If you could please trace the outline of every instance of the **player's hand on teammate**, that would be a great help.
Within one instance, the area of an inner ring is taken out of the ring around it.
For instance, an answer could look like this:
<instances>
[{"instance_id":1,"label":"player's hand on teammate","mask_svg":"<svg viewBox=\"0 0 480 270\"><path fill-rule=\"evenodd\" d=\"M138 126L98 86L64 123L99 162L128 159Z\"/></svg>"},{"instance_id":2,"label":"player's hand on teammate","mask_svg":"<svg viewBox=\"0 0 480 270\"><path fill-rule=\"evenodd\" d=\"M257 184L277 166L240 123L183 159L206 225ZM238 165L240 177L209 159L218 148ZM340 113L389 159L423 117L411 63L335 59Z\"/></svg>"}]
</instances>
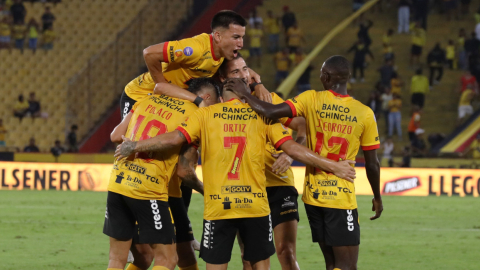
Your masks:
<instances>
[{"instance_id":1,"label":"player's hand on teammate","mask_svg":"<svg viewBox=\"0 0 480 270\"><path fill-rule=\"evenodd\" d=\"M133 154L134 154L134 150L136 145L136 142L131 141L130 139L122 135L123 142L117 146L114 157L117 159L115 160L120 160L124 158L128 157Z\"/></svg>"},{"instance_id":2,"label":"player's hand on teammate","mask_svg":"<svg viewBox=\"0 0 480 270\"><path fill-rule=\"evenodd\" d=\"M380 217L383 210L383 203L381 198L375 199L377 198L372 198L372 211L375 211L375 215L371 217L370 216L370 220L374 220Z\"/></svg>"},{"instance_id":3,"label":"player's hand on teammate","mask_svg":"<svg viewBox=\"0 0 480 270\"><path fill-rule=\"evenodd\" d=\"M263 101L270 103L272 103L272 97L269 91L265 88L263 84L259 84L255 86L255 91L254 93L256 97Z\"/></svg>"},{"instance_id":4,"label":"player's hand on teammate","mask_svg":"<svg viewBox=\"0 0 480 270\"><path fill-rule=\"evenodd\" d=\"M342 160L344 161L340 161L335 164L336 165L332 172L335 175L340 178L344 179L353 183L355 178L356 178L356 172L354 168L355 167L352 167L356 162L352 160Z\"/></svg>"},{"instance_id":5,"label":"player's hand on teammate","mask_svg":"<svg viewBox=\"0 0 480 270\"><path fill-rule=\"evenodd\" d=\"M276 174L281 174L287 171L293 162L293 159L285 153L281 153L273 154L272 152L272 157L277 158L277 159L272 166L272 172Z\"/></svg>"},{"instance_id":6,"label":"player's hand on teammate","mask_svg":"<svg viewBox=\"0 0 480 270\"><path fill-rule=\"evenodd\" d=\"M224 85L224 90L231 91L233 92L241 98L243 97L251 94L251 92L247 84L243 79L237 78L228 78Z\"/></svg>"}]
</instances>

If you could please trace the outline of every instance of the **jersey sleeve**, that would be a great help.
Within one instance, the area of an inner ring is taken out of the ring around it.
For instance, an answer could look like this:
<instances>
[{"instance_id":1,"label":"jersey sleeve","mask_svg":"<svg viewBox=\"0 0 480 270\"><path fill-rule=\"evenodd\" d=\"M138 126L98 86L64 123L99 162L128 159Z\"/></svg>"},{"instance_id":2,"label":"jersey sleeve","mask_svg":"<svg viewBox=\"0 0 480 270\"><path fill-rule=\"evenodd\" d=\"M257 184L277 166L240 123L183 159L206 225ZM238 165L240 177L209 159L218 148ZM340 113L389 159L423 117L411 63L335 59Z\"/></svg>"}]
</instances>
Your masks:
<instances>
[{"instance_id":1,"label":"jersey sleeve","mask_svg":"<svg viewBox=\"0 0 480 270\"><path fill-rule=\"evenodd\" d=\"M271 94L272 98L272 104L280 104L284 102L285 102L281 97L276 94L277 93L272 92ZM288 127L292 120L292 118L285 117L278 120L285 126Z\"/></svg>"},{"instance_id":2,"label":"jersey sleeve","mask_svg":"<svg viewBox=\"0 0 480 270\"><path fill-rule=\"evenodd\" d=\"M193 143L197 143L200 139L201 135L201 128L204 114L205 110L201 109L199 110L198 110L188 117L187 117L185 121L180 124L180 125L175 129L180 131L185 137L188 143L189 144Z\"/></svg>"},{"instance_id":3,"label":"jersey sleeve","mask_svg":"<svg viewBox=\"0 0 480 270\"><path fill-rule=\"evenodd\" d=\"M292 116L294 117L301 116L306 117L308 113L307 110L313 106L312 102L313 103L315 99L315 95L316 91L315 90L311 90L303 93L293 98L286 101L286 102L290 107L292 111Z\"/></svg>"},{"instance_id":4,"label":"jersey sleeve","mask_svg":"<svg viewBox=\"0 0 480 270\"><path fill-rule=\"evenodd\" d=\"M140 103L144 101L149 99L150 97L151 96L146 96L144 97L138 101L136 102L135 103L132 107L131 111L132 113L136 110Z\"/></svg>"},{"instance_id":5,"label":"jersey sleeve","mask_svg":"<svg viewBox=\"0 0 480 270\"><path fill-rule=\"evenodd\" d=\"M362 145L362 150L372 150L380 148L380 144L378 130L376 120L372 110L368 108L367 118L366 116L365 123L364 122L365 127L364 131L361 136L360 141L361 147Z\"/></svg>"},{"instance_id":6,"label":"jersey sleeve","mask_svg":"<svg viewBox=\"0 0 480 270\"><path fill-rule=\"evenodd\" d=\"M277 123L268 124L267 127L267 138L275 148L276 149L277 149L285 142L289 140L293 140L287 128L285 127L280 123L276 122Z\"/></svg>"},{"instance_id":7,"label":"jersey sleeve","mask_svg":"<svg viewBox=\"0 0 480 270\"><path fill-rule=\"evenodd\" d=\"M199 41L197 37L193 37L175 41L169 41L164 43L163 54L164 62L169 63L173 62L187 65L197 63L202 56L203 48L203 44Z\"/></svg>"}]
</instances>

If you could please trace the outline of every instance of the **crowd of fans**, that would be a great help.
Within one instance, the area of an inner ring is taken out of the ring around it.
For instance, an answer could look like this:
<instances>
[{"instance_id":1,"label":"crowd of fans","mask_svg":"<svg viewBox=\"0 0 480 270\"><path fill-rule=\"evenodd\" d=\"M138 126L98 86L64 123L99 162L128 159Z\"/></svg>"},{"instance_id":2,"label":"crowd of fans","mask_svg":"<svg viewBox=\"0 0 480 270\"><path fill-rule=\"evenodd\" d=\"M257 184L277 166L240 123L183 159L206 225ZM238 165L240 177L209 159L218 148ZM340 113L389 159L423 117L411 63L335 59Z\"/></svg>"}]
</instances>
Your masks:
<instances>
[{"instance_id":1,"label":"crowd of fans","mask_svg":"<svg viewBox=\"0 0 480 270\"><path fill-rule=\"evenodd\" d=\"M25 20L27 14L27 10L22 0L0 0L0 49L7 49L11 51L12 47L19 50L23 53L25 46L25 41L28 40L28 48L34 53L37 51L39 37L41 42L41 48L47 51L53 49L53 42L56 36L53 26L55 19L55 17L49 6L45 6L45 11L40 19L41 26L35 18L31 18L27 24ZM58 0L54 1L47 1L50 2L58 3ZM29 1L32 2L41 2L39 1ZM46 1L40 1L45 3Z\"/></svg>"}]
</instances>

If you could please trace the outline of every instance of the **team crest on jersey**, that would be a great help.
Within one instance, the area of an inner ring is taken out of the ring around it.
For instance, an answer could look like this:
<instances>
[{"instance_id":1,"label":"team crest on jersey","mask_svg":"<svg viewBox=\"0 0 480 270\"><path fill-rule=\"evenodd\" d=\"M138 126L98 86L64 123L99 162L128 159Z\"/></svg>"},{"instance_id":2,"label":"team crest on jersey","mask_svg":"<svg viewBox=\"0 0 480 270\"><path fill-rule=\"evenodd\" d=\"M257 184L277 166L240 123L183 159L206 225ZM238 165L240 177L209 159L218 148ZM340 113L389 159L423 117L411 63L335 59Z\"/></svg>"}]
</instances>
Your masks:
<instances>
[{"instance_id":1,"label":"team crest on jersey","mask_svg":"<svg viewBox=\"0 0 480 270\"><path fill-rule=\"evenodd\" d=\"M181 57L183 54L182 50L178 49L180 50L175 50L174 54L175 54L176 57Z\"/></svg>"},{"instance_id":2,"label":"team crest on jersey","mask_svg":"<svg viewBox=\"0 0 480 270\"><path fill-rule=\"evenodd\" d=\"M193 48L191 47L185 47L183 51L183 53L187 56L191 56L193 53Z\"/></svg>"}]
</instances>

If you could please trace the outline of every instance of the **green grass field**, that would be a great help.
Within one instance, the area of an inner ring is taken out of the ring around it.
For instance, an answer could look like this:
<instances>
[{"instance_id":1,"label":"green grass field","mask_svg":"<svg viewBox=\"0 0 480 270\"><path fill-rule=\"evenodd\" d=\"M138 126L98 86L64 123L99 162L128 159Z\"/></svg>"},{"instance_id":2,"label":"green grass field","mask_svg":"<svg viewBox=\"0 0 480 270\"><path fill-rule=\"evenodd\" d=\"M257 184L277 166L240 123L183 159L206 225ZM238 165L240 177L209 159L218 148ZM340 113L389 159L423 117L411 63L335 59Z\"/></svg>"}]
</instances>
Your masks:
<instances>
[{"instance_id":1,"label":"green grass field","mask_svg":"<svg viewBox=\"0 0 480 270\"><path fill-rule=\"evenodd\" d=\"M384 212L380 220L372 221L368 219L371 214L370 197L358 196L361 230L361 242L358 269L480 269L480 217L479 212L480 198L438 197L384 197ZM0 255L1 269L106 269L108 261L108 237L102 234L106 197L106 193L51 191L0 191ZM319 247L310 241L310 231L302 202L300 204L301 219L299 226L297 251L299 264L302 269L324 269L324 262ZM196 238L200 240L202 231L203 197L194 193L189 214L194 227ZM235 246L229 269L241 269L239 250ZM275 255L271 260L272 269L281 269ZM200 269L205 269L205 263L200 259Z\"/></svg>"}]
</instances>

